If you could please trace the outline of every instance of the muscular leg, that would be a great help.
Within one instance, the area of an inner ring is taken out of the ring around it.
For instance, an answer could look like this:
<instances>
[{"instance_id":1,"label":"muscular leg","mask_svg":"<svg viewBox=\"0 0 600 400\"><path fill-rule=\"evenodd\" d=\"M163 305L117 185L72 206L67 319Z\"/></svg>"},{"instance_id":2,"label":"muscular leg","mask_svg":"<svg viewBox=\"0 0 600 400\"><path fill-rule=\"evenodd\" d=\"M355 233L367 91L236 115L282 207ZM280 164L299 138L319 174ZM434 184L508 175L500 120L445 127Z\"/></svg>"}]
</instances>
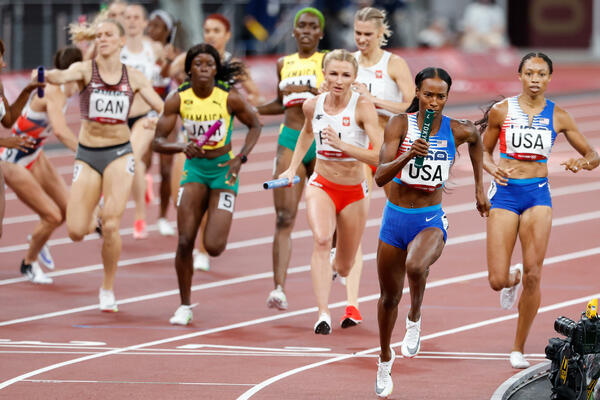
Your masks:
<instances>
[{"instance_id":1,"label":"muscular leg","mask_svg":"<svg viewBox=\"0 0 600 400\"><path fill-rule=\"evenodd\" d=\"M279 285L284 288L292 250L291 234L294 225L299 202L300 202L305 183L305 179L309 172L302 163L296 174L301 178L299 183L291 187L273 189L274 204L276 215L276 223L272 251L274 282L275 288ZM287 148L279 145L277 151L277 155L273 178L276 179L280 173L288 168L293 152ZM314 161L309 168L312 169Z\"/></svg>"},{"instance_id":2,"label":"muscular leg","mask_svg":"<svg viewBox=\"0 0 600 400\"><path fill-rule=\"evenodd\" d=\"M513 351L524 353L524 345L540 304L541 295L540 286L542 267L548 243L552 222L552 208L545 206L536 206L527 210L522 214L519 229L519 236L523 251L523 271L524 275L522 278L523 288L518 307L519 314Z\"/></svg>"},{"instance_id":3,"label":"muscular leg","mask_svg":"<svg viewBox=\"0 0 600 400\"><path fill-rule=\"evenodd\" d=\"M377 254L377 266L380 289L381 294L377 306L377 311L381 352L380 357L380 361L389 361L391 357L390 343L393 330L397 319L398 305L401 300L405 274L405 264L407 251L390 245L379 240Z\"/></svg>"},{"instance_id":4,"label":"muscular leg","mask_svg":"<svg viewBox=\"0 0 600 400\"><path fill-rule=\"evenodd\" d=\"M352 268L346 280L346 284L347 304L358 308L358 302L360 282L363 268L363 258L362 247L359 242L359 245ZM369 206L372 190L372 172L371 167L365 164L364 166L368 188L367 207L366 205L367 213Z\"/></svg>"},{"instance_id":5,"label":"muscular leg","mask_svg":"<svg viewBox=\"0 0 600 400\"><path fill-rule=\"evenodd\" d=\"M144 128L144 122L147 118L141 118L136 121L132 128L131 138L131 142L135 159L135 172L132 189L134 201L135 201L135 220L145 220L145 201L146 183L145 178L147 167L143 160L143 157L149 147L153 137L153 131Z\"/></svg>"},{"instance_id":6,"label":"muscular leg","mask_svg":"<svg viewBox=\"0 0 600 400\"><path fill-rule=\"evenodd\" d=\"M329 262L329 257L332 239L336 224L336 212L334 204L326 192L319 188L312 186L308 186L306 193L306 201L309 224L313 233L314 245L311 260L311 274L314 292L317 299L318 314L325 313L329 314L328 305L328 301L331 288L331 266ZM351 264L352 260L347 256L345 260L346 264ZM336 256L336 264L340 256L340 248Z\"/></svg>"},{"instance_id":7,"label":"muscular leg","mask_svg":"<svg viewBox=\"0 0 600 400\"><path fill-rule=\"evenodd\" d=\"M29 249L25 258L25 263L30 264L36 260L41 249L52 233L64 220L63 214L60 208L48 194L47 194L31 172L22 166L10 163L3 163L2 168L5 172L7 184L11 187L20 199L35 212L40 216L40 220L34 229L29 245Z\"/></svg>"},{"instance_id":8,"label":"muscular leg","mask_svg":"<svg viewBox=\"0 0 600 400\"><path fill-rule=\"evenodd\" d=\"M408 315L409 320L415 322L419 320L421 316L421 306L423 299L429 268L440 256L445 245L442 231L437 228L427 228L420 232L409 244L407 248L407 254L405 262L406 273L409 283L411 302L411 306Z\"/></svg>"},{"instance_id":9,"label":"muscular leg","mask_svg":"<svg viewBox=\"0 0 600 400\"><path fill-rule=\"evenodd\" d=\"M133 173L127 170L128 160L134 156L130 154L112 161L106 168L103 175L102 190L104 194L104 206L102 210L103 241L102 252L102 256L104 268L104 276L102 288L106 290L112 290L118 262L121 251L121 239L119 231L121 217L125 209L128 198L130 194L133 177Z\"/></svg>"},{"instance_id":10,"label":"muscular leg","mask_svg":"<svg viewBox=\"0 0 600 400\"><path fill-rule=\"evenodd\" d=\"M226 249L227 240L231 225L235 198L234 192L230 190L215 189L210 192L207 214L207 221L203 239L204 245L209 255L213 257L219 256Z\"/></svg>"},{"instance_id":11,"label":"muscular leg","mask_svg":"<svg viewBox=\"0 0 600 400\"><path fill-rule=\"evenodd\" d=\"M75 161L73 180L69 195L66 212L66 221L69 237L74 241L81 241L85 235L89 232L89 222L94 214L94 211L102 193L102 177L87 164L80 161Z\"/></svg>"},{"instance_id":12,"label":"muscular leg","mask_svg":"<svg viewBox=\"0 0 600 400\"><path fill-rule=\"evenodd\" d=\"M205 185L194 182L189 182L182 186L181 193L180 204L177 210L178 244L176 252L175 267L177 274L180 296L182 305L191 305L191 284L193 272L193 262L192 255L195 239L200 222L208 204L209 189Z\"/></svg>"},{"instance_id":13,"label":"muscular leg","mask_svg":"<svg viewBox=\"0 0 600 400\"><path fill-rule=\"evenodd\" d=\"M348 205L337 215L337 237L336 246L337 250L334 262L334 269L342 276L348 276L355 261L357 249L359 247L366 220L368 203L368 199L366 198Z\"/></svg>"},{"instance_id":14,"label":"muscular leg","mask_svg":"<svg viewBox=\"0 0 600 400\"><path fill-rule=\"evenodd\" d=\"M519 227L519 216L511 211L496 208L491 210L487 222L487 237L486 241L487 249L488 278L491 288L496 291L516 285L519 281L520 277L510 276L509 269L512 254L516 240Z\"/></svg>"}]
</instances>

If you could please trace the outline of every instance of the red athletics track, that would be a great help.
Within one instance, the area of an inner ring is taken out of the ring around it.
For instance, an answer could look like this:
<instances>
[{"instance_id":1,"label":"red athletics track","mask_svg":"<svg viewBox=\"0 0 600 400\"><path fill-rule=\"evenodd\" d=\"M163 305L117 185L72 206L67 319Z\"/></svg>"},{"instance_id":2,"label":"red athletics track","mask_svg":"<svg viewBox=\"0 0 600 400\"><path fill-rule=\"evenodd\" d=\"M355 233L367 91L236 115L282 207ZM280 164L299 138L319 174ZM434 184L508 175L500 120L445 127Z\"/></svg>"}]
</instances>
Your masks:
<instances>
[{"instance_id":1,"label":"red athletics track","mask_svg":"<svg viewBox=\"0 0 600 400\"><path fill-rule=\"evenodd\" d=\"M91 235L83 243L71 243L63 226L55 232L50 242L58 270L49 274L56 281L50 286L33 285L21 278L17 270L24 253L26 236L32 229L37 218L8 191L4 235L0 243L0 399L77 399L82 398L127 399L353 399L376 398L373 392L378 342L376 307L378 288L374 258L384 197L381 189L375 189L363 241L365 264L361 289L364 324L344 330L335 325L332 336L316 336L311 331L317 315L308 268L312 243L303 206L299 213L294 235L294 249L286 288L290 307L286 313L267 309L264 302L271 287L271 239L274 221L271 193L261 190L260 183L270 177L277 129L267 128L241 174L241 185L227 252L211 262L211 271L194 276L195 319L190 327L173 327L167 321L179 304L173 261L176 239L159 237L154 229L147 240L134 241L131 236L133 213L129 206L122 221L123 250L115 288L120 310L116 315L97 311L97 293L101 278L100 240ZM516 311L499 309L498 294L489 289L485 264L485 221L476 214L468 155L466 147L454 168L450 193L445 194L444 205L450 224L448 243L440 260L432 267L423 307L422 352L413 360L398 359L393 367L394 399L488 399L497 387L516 372L507 361L514 334ZM525 350L534 363L541 361L548 338L555 335L552 321L561 314L577 319L589 298L600 295L596 266L600 261L600 245L596 231L600 217L598 172L574 174L562 172L559 162L576 154L561 136L549 164L554 206L554 221L542 284L542 305ZM595 147L600 147L600 118L597 114L600 98L596 95L559 97L559 104L570 111ZM334 284L331 297L332 320L338 321L343 312L345 293L339 282ZM448 116L474 119L480 117L476 106L447 107ZM73 156L54 151L52 160L69 180ZM394 337L396 346L402 341L408 298L403 298ZM150 209L148 221L153 222L156 209ZM234 147L239 149L241 137L234 138ZM520 251L516 251L513 263L520 261Z\"/></svg>"}]
</instances>

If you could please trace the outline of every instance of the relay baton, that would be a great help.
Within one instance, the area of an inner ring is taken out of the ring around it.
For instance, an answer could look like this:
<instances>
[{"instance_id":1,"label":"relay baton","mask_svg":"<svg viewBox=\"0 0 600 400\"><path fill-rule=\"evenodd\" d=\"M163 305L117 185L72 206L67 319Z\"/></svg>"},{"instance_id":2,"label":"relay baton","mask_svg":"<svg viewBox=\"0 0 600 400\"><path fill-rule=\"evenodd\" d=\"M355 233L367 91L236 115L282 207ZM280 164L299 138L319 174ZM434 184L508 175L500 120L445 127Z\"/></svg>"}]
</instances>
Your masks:
<instances>
[{"instance_id":1,"label":"relay baton","mask_svg":"<svg viewBox=\"0 0 600 400\"><path fill-rule=\"evenodd\" d=\"M426 140L424 141L429 142L429 138L431 129L431 126L433 122L434 116L434 111L427 109L425 112L424 120L420 138ZM416 156L414 164L416 168L422 168L424 161L424 156Z\"/></svg>"},{"instance_id":2,"label":"relay baton","mask_svg":"<svg viewBox=\"0 0 600 400\"><path fill-rule=\"evenodd\" d=\"M281 178L279 179L278 179L267 181L263 183L263 188L266 189L271 189L285 187L290 185L289 180L288 178ZM296 184L300 182L300 177L296 175L292 180L292 184Z\"/></svg>"},{"instance_id":3,"label":"relay baton","mask_svg":"<svg viewBox=\"0 0 600 400\"><path fill-rule=\"evenodd\" d=\"M195 140L197 147L202 147L217 130L222 124L221 120L217 120L200 138Z\"/></svg>"},{"instance_id":4,"label":"relay baton","mask_svg":"<svg viewBox=\"0 0 600 400\"><path fill-rule=\"evenodd\" d=\"M39 65L37 75L37 79L39 83L43 83L45 79L44 78L44 67ZM44 88L42 87L38 87L37 90L37 94L40 98L44 97Z\"/></svg>"}]
</instances>

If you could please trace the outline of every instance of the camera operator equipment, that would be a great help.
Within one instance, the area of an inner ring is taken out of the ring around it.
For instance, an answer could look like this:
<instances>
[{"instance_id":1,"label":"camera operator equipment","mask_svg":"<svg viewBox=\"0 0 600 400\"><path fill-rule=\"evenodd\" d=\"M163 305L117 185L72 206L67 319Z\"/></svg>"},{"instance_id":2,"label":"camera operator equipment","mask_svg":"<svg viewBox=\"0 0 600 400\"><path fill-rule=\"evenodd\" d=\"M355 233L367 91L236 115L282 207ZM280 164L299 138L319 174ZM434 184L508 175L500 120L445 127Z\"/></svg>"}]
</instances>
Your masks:
<instances>
[{"instance_id":1,"label":"camera operator equipment","mask_svg":"<svg viewBox=\"0 0 600 400\"><path fill-rule=\"evenodd\" d=\"M567 337L566 339L556 338L551 338L545 350L547 358L551 360L549 378L552 385L552 400L600 400L600 385L596 384L600 376L600 319L597 313L598 299L593 299L588 303L586 312L582 314L582 318L577 322L562 316L557 319L554 324L555 331Z\"/></svg>"}]
</instances>

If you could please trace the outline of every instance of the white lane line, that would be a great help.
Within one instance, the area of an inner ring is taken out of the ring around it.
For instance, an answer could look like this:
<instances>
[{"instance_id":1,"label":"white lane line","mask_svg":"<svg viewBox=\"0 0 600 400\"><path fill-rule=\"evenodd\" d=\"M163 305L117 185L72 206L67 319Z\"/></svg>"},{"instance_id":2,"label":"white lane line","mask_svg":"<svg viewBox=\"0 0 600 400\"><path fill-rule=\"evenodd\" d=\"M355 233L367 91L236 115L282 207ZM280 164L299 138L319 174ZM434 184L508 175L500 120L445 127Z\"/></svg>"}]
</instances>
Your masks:
<instances>
[{"instance_id":1,"label":"white lane line","mask_svg":"<svg viewBox=\"0 0 600 400\"><path fill-rule=\"evenodd\" d=\"M600 190L600 182L589 182L591 183L569 185L551 189L553 198L566 195L590 192L596 190ZM234 212L233 219L243 219L267 215L274 214L274 207L262 207ZM472 177L465 177L451 180L447 187L454 188L472 185ZM0 253L6 253L27 250L29 246L27 242L22 244L0 247ZM456 206L462 211L474 210L473 203L461 203L459 205L444 207L446 213L458 212L453 210ZM66 237L61 238L51 239L47 242L49 246L72 244L71 238ZM37 215L19 217L10 217L5 219L5 224L10 223L15 223L26 222L19 219L24 218L29 219L30 216L36 220L38 219ZM371 200L384 198L385 194L383 190L377 189L372 193ZM95 240L101 240L96 233L85 236L84 241ZM128 235L133 233L133 228L123 228L119 230L121 235ZM158 230L157 224L147 225L148 232L153 232ZM297 210L304 210L306 207L305 201L301 201ZM171 226L175 227L177 222L171 222ZM484 182L489 182L489 177L485 177Z\"/></svg>"},{"instance_id":2,"label":"white lane line","mask_svg":"<svg viewBox=\"0 0 600 400\"><path fill-rule=\"evenodd\" d=\"M37 320L72 314L97 309L97 304L91 305L26 317L0 322L0 326L5 326ZM205 290L213 288L227 286L261 279L272 278L272 272L265 272L256 274L239 277L198 285L192 286L191 290L196 291ZM593 219L600 218L600 211L596 211L567 217L558 218L553 221L553 226L558 226L587 221ZM125 299L117 301L118 304L126 304L150 300L179 294L178 288ZM447 246L485 239L486 235L484 231L476 234L466 235L448 239ZM561 257L568 257L559 259L563 261L573 257L577 258L595 254L600 248L594 248L580 252L570 253ZM310 265L306 265L298 267L290 268L288 274L300 273L310 270ZM363 255L363 261L369 261L375 259L376 253L368 253ZM167 253L171 260L175 253ZM555 257L545 260L545 264L554 259ZM135 260L128 260L130 264L136 264ZM90 267L102 268L101 264ZM477 277L484 276L478 272ZM120 261L119 266L123 265Z\"/></svg>"},{"instance_id":3,"label":"white lane line","mask_svg":"<svg viewBox=\"0 0 600 400\"><path fill-rule=\"evenodd\" d=\"M66 383L84 383L107 384L133 384L156 385L185 385L208 386L252 386L255 384L237 383L230 383L208 382L163 382L141 381L110 381L88 380L60 380L55 379L51 380L23 380L24 382L39 383L63 384Z\"/></svg>"},{"instance_id":4,"label":"white lane line","mask_svg":"<svg viewBox=\"0 0 600 400\"><path fill-rule=\"evenodd\" d=\"M283 379L301 372L318 367L347 359L354 358L355 354L343 356L310 364L290 370L265 380L239 396L237 400L247 400L264 388ZM421 337L421 341L424 341L440 337L463 332L517 318L519 313L512 314L503 316L465 325L455 328L427 335ZM591 295L539 308L538 314L578 304L586 303L592 298L600 296L599 292ZM381 347L376 347L358 352L356 355L363 355L373 353L379 351ZM391 347L396 347L400 346L402 342L391 343ZM375 370L372 374L375 375Z\"/></svg>"},{"instance_id":5,"label":"white lane line","mask_svg":"<svg viewBox=\"0 0 600 400\"><path fill-rule=\"evenodd\" d=\"M205 330L130 346L90 355L54 364L23 374L0 383L0 390L30 377L66 366L94 359L130 351L193 338L250 326L316 312L318 307L311 307L300 310L273 315ZM487 276L487 270L478 273L463 275L464 276L440 280L427 284L427 288L437 287L479 278ZM600 254L600 247L595 248L545 259L544 265L565 261L570 259L592 255ZM451 333L442 333L447 332L455 333L465 329L461 327L424 337L429 339ZM378 300L379 294L359 298L359 302ZM346 300L328 305L332 308L346 307ZM252 388L259 390L266 381ZM582 298L587 301L592 297L599 297L599 293L590 297ZM408 293L409 288L405 288L402 293ZM361 352L366 354L376 350L367 351ZM469 327L477 324L471 324L464 327ZM575 304L585 300L578 300ZM516 318L517 313L512 316Z\"/></svg>"}]
</instances>

